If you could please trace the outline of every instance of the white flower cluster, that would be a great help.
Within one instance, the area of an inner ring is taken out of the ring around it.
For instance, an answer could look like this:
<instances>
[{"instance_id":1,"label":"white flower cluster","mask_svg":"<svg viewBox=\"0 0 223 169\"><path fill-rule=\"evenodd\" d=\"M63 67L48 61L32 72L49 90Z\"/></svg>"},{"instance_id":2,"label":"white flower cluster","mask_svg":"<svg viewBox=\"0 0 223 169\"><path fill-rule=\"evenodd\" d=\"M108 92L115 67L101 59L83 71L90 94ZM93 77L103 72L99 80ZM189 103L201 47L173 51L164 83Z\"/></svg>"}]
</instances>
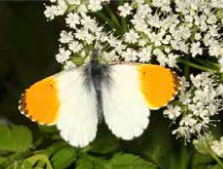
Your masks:
<instances>
[{"instance_id":1,"label":"white flower cluster","mask_svg":"<svg viewBox=\"0 0 223 169\"><path fill-rule=\"evenodd\" d=\"M89 13L95 12L101 10L103 2L108 4L109 0L86 0L82 1L78 0L50 0L54 4L50 6L46 6L45 15L49 20L51 20L60 15L66 15L65 21L70 30L71 31L67 31L63 30L60 35L60 39L59 40L61 44L59 49L59 53L56 56L56 60L60 63L65 64L65 70L73 67L76 65L71 61L76 57L80 57L85 60L92 48L93 44L95 41L98 43L100 38L100 42L105 42L109 40L116 46L116 38L111 35L107 36L108 33L103 33L103 27L98 25L97 20L91 17ZM111 52L106 54L107 57L114 56ZM97 45L100 47L100 44Z\"/></svg>"},{"instance_id":2,"label":"white flower cluster","mask_svg":"<svg viewBox=\"0 0 223 169\"><path fill-rule=\"evenodd\" d=\"M215 140L210 143L210 144L212 151L220 157L223 157L223 137L221 137L220 140Z\"/></svg>"},{"instance_id":3,"label":"white flower cluster","mask_svg":"<svg viewBox=\"0 0 223 169\"><path fill-rule=\"evenodd\" d=\"M187 55L194 57L207 53L211 56L219 57L223 46L222 37L223 11L222 13L223 5L223 0L177 0L173 1L167 0L152 0L150 1L138 0L131 3L126 3L122 6L118 8L122 17L129 17L132 26L129 26L129 30L125 35L125 42L136 45L143 51L148 48L151 48L147 54L143 56L137 56L141 62L148 61L152 58L146 55L155 56L161 65L167 65L171 67L176 67L176 59L179 57L183 57ZM123 57L128 59L128 56L122 55ZM132 12L134 8L137 12Z\"/></svg>"},{"instance_id":4,"label":"white flower cluster","mask_svg":"<svg viewBox=\"0 0 223 169\"><path fill-rule=\"evenodd\" d=\"M80 56L80 53L84 51L83 48L89 50L88 47L93 45L97 41L99 48L105 49L103 55L106 59L113 60L119 58L123 58L127 61L132 61L149 62L153 57L163 66L177 67L177 58L186 56L190 56L194 57L208 53L212 56L219 58L219 62L223 64L223 60L220 56L222 52L223 44L221 39L223 34L222 30L223 18L223 0L176 0L172 1L168 0L144 0L124 1L124 3L117 6L118 1L114 2L107 0L50 0L54 4L46 7L45 15L48 19L52 20L55 16L66 15L66 22L68 26L72 31L68 32L62 31L60 41L62 45L60 52L57 56L57 61L61 63L69 61L71 56ZM108 11L111 13L110 20L103 12L98 13L103 7L103 5L109 3L117 7L117 11ZM122 31L118 30L114 25L120 25ZM89 54L83 52L81 56L85 56ZM104 20L98 24L101 19ZM108 30L108 24L110 27Z\"/></svg>"},{"instance_id":5,"label":"white flower cluster","mask_svg":"<svg viewBox=\"0 0 223 169\"><path fill-rule=\"evenodd\" d=\"M213 120L209 119L218 113L222 108L223 98L222 100L223 92L223 85L218 82L218 78L211 74L206 72L207 73L202 73L195 76L191 75L190 78L191 82L191 86L188 90L189 85L190 84L183 79L183 85L179 97L179 101L176 101L176 106L169 105L165 111L164 110L164 115L170 119L175 123L180 123L177 129L173 130L172 134L177 135L177 137L184 137L186 141L190 141L190 140L193 135L197 136L208 131L209 126Z\"/></svg>"}]
</instances>

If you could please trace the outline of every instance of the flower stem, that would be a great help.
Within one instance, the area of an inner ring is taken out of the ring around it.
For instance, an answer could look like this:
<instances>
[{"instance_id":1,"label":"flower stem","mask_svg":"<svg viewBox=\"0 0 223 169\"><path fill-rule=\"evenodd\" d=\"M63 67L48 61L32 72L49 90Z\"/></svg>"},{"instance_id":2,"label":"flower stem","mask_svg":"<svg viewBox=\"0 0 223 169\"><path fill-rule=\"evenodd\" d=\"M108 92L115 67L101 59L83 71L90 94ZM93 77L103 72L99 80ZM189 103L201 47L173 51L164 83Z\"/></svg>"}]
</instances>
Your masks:
<instances>
[{"instance_id":1,"label":"flower stem","mask_svg":"<svg viewBox=\"0 0 223 169\"><path fill-rule=\"evenodd\" d=\"M189 79L190 68L188 64L184 64L184 77L185 75L187 82ZM187 54L186 59L186 61L189 62L189 57Z\"/></svg>"},{"instance_id":2,"label":"flower stem","mask_svg":"<svg viewBox=\"0 0 223 169\"><path fill-rule=\"evenodd\" d=\"M215 153L212 152L212 150L209 150L209 153L212 157L218 164L222 169L223 169L223 163L222 162Z\"/></svg>"},{"instance_id":3,"label":"flower stem","mask_svg":"<svg viewBox=\"0 0 223 169\"><path fill-rule=\"evenodd\" d=\"M218 71L214 69L205 67L197 64L195 63L190 62L190 61L179 58L178 61L180 63L185 64L183 65L188 65L190 67L195 68L199 70L211 72L218 73Z\"/></svg>"}]
</instances>

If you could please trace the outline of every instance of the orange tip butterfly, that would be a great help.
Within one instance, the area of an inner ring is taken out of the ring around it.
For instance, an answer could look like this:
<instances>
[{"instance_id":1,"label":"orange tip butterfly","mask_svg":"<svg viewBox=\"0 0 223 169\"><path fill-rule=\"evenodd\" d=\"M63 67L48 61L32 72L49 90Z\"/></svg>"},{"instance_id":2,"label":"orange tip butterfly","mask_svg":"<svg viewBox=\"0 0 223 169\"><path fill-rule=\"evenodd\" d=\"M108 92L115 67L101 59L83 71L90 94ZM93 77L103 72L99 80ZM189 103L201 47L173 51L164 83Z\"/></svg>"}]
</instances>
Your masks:
<instances>
[{"instance_id":1,"label":"orange tip butterfly","mask_svg":"<svg viewBox=\"0 0 223 169\"><path fill-rule=\"evenodd\" d=\"M126 140L130 140L141 135L148 125L150 113L149 109L154 110L158 109L168 104L175 96L179 88L181 81L175 73L169 69L157 65L147 64L131 63L113 64L109 65L100 63L97 58L97 50L93 50L91 61L87 65L69 70L66 70L46 78L36 83L26 90L22 96L19 103L19 111L34 121L46 125L56 125L59 130L62 138L75 147L85 147L96 138L97 126L99 122L99 117L102 116L112 133L119 138Z\"/></svg>"}]
</instances>

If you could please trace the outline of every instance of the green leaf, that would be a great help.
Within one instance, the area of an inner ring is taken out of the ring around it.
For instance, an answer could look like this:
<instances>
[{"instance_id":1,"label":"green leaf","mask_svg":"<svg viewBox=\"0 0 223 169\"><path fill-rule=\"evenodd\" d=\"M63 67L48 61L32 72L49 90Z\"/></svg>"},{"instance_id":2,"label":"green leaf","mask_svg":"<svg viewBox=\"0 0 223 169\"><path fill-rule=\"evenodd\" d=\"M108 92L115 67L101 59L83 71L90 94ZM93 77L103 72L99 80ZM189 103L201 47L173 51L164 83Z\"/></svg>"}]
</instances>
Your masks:
<instances>
[{"instance_id":1,"label":"green leaf","mask_svg":"<svg viewBox=\"0 0 223 169\"><path fill-rule=\"evenodd\" d=\"M213 165L215 166L208 166L207 169L221 169L223 168L218 165Z\"/></svg>"},{"instance_id":2,"label":"green leaf","mask_svg":"<svg viewBox=\"0 0 223 169\"><path fill-rule=\"evenodd\" d=\"M93 169L94 166L92 162L86 159L82 158L78 160L76 169Z\"/></svg>"},{"instance_id":3,"label":"green leaf","mask_svg":"<svg viewBox=\"0 0 223 169\"><path fill-rule=\"evenodd\" d=\"M6 125L1 125L0 128L0 151L19 152L24 152L28 150L31 147L33 139L31 131L26 127L25 126L15 125L10 126L10 127Z\"/></svg>"},{"instance_id":4,"label":"green leaf","mask_svg":"<svg viewBox=\"0 0 223 169\"><path fill-rule=\"evenodd\" d=\"M139 157L131 154L116 154L111 160L112 169L131 169L129 168L138 169L156 169L156 166L154 164L150 163Z\"/></svg>"},{"instance_id":5,"label":"green leaf","mask_svg":"<svg viewBox=\"0 0 223 169\"><path fill-rule=\"evenodd\" d=\"M68 167L74 162L76 161L77 155L77 150L74 148L70 146L64 146L64 147L60 149L54 153L51 159L53 166L54 169L64 169Z\"/></svg>"},{"instance_id":6,"label":"green leaf","mask_svg":"<svg viewBox=\"0 0 223 169\"><path fill-rule=\"evenodd\" d=\"M48 147L45 151L46 155L49 157L53 154L58 150L65 146L66 145L68 145L64 142L57 142Z\"/></svg>"},{"instance_id":7,"label":"green leaf","mask_svg":"<svg viewBox=\"0 0 223 169\"><path fill-rule=\"evenodd\" d=\"M17 161L13 163L5 168L3 169L26 169L24 168L22 168L22 162L21 161L17 162ZM27 169L31 169L32 168L25 168Z\"/></svg>"},{"instance_id":8,"label":"green leaf","mask_svg":"<svg viewBox=\"0 0 223 169\"><path fill-rule=\"evenodd\" d=\"M53 168L47 156L48 155L42 154L37 154L28 158L23 161L22 166L24 166L24 169L26 169L27 166L27 169L28 169L28 168L30 165L32 169L36 164L40 164L47 167L44 168L47 169L53 169Z\"/></svg>"},{"instance_id":9,"label":"green leaf","mask_svg":"<svg viewBox=\"0 0 223 169\"><path fill-rule=\"evenodd\" d=\"M112 153L116 151L120 148L119 144L119 140L113 135L107 130L109 129L104 129L99 132L98 131L98 135L94 142L90 145L91 147L90 152L101 154L105 154ZM104 126L99 126L102 127Z\"/></svg>"},{"instance_id":10,"label":"green leaf","mask_svg":"<svg viewBox=\"0 0 223 169\"><path fill-rule=\"evenodd\" d=\"M2 163L3 165L3 163L8 159L4 157L0 157L0 167Z\"/></svg>"}]
</instances>

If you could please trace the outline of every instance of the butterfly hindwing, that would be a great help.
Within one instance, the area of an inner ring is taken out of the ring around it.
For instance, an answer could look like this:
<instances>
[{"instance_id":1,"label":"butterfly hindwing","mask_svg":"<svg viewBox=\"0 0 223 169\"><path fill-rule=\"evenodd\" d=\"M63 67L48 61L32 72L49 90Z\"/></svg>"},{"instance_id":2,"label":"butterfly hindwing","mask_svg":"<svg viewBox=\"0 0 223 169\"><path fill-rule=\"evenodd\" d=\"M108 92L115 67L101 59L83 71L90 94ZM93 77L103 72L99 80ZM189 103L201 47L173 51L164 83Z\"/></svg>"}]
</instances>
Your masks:
<instances>
[{"instance_id":1,"label":"butterfly hindwing","mask_svg":"<svg viewBox=\"0 0 223 169\"><path fill-rule=\"evenodd\" d=\"M111 72L111 85L108 86L106 83L102 84L102 93L103 105L104 117L107 124L111 131L117 136L123 139L128 140L141 135L145 128L148 126L150 113L149 109L156 109L160 108L168 103L174 96L177 92L177 87L179 82L175 74L170 70L163 67L157 65L145 64L118 64L110 66Z\"/></svg>"},{"instance_id":2,"label":"butterfly hindwing","mask_svg":"<svg viewBox=\"0 0 223 169\"><path fill-rule=\"evenodd\" d=\"M69 71L63 71L60 73L45 79L35 84L28 89L23 96L20 102L20 108L22 112L25 112L26 116L30 117L34 121L36 121L41 124L56 124L58 128L63 139L67 141L72 145L78 147L84 147L95 138L96 134L98 121L97 114L97 109L96 94L93 85L89 84L87 89L84 83L83 70L81 69L73 69Z\"/></svg>"}]
</instances>

